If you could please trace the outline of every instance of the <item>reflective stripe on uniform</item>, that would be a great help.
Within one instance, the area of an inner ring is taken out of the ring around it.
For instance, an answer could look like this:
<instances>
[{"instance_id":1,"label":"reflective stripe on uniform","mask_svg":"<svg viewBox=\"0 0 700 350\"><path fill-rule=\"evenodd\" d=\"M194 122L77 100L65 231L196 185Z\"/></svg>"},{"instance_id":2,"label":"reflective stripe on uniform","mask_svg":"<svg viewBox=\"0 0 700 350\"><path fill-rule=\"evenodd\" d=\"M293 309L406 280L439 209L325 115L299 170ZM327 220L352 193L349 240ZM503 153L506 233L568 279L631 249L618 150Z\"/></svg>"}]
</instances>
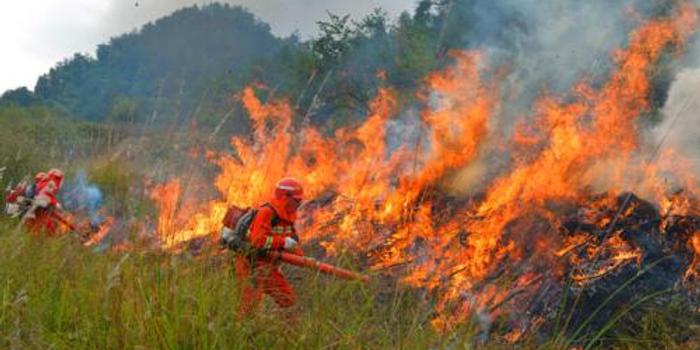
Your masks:
<instances>
[{"instance_id":1,"label":"reflective stripe on uniform","mask_svg":"<svg viewBox=\"0 0 700 350\"><path fill-rule=\"evenodd\" d=\"M274 226L271 231L274 235L292 234L293 232L293 227L291 226Z\"/></svg>"},{"instance_id":2,"label":"reflective stripe on uniform","mask_svg":"<svg viewBox=\"0 0 700 350\"><path fill-rule=\"evenodd\" d=\"M267 237L267 238L264 245L264 249L270 249L272 245L273 239L273 237Z\"/></svg>"}]
</instances>

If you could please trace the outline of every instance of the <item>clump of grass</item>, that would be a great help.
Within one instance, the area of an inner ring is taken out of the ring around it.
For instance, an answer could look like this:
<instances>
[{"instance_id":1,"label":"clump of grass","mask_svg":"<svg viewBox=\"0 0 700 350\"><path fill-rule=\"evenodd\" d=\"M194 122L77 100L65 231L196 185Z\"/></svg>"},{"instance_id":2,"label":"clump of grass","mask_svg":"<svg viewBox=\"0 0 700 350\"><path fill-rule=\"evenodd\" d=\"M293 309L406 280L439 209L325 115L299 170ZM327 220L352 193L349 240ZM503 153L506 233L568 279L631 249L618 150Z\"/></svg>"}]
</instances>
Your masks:
<instances>
[{"instance_id":1,"label":"clump of grass","mask_svg":"<svg viewBox=\"0 0 700 350\"><path fill-rule=\"evenodd\" d=\"M619 318L613 327L611 327L594 339L598 343L592 343L591 349L596 344L607 344L619 349L696 349L700 348L700 314L684 299L672 295L669 301L665 302L662 307L652 302L645 303L642 299L630 302L631 305L640 305L636 308L628 308L621 310L616 314Z\"/></svg>"}]
</instances>

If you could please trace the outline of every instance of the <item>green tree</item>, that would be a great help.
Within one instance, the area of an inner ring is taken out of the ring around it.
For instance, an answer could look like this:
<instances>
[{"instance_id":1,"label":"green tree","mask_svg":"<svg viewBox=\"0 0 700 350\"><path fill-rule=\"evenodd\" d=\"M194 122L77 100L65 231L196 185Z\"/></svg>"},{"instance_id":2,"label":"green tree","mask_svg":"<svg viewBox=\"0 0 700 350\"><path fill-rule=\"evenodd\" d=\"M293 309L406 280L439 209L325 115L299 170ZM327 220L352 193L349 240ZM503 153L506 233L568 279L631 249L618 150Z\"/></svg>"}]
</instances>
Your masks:
<instances>
[{"instance_id":1,"label":"green tree","mask_svg":"<svg viewBox=\"0 0 700 350\"><path fill-rule=\"evenodd\" d=\"M15 105L25 107L32 105L38 102L38 100L34 94L29 90L25 87L20 87L20 88L9 90L2 94L0 98L0 105Z\"/></svg>"},{"instance_id":2,"label":"green tree","mask_svg":"<svg viewBox=\"0 0 700 350\"><path fill-rule=\"evenodd\" d=\"M112 38L109 43L98 46L96 57L78 54L56 66L38 80L35 91L41 99L61 105L80 117L92 120L103 120L110 111L112 101L118 96L128 96L140 99L144 110L161 109L160 114L173 118L189 118L202 105L212 80L226 71L240 77L252 65L265 58L274 56L282 42L270 33L270 27L242 8L217 3L200 7L195 6L184 8L144 26L138 31Z\"/></svg>"},{"instance_id":3,"label":"green tree","mask_svg":"<svg viewBox=\"0 0 700 350\"><path fill-rule=\"evenodd\" d=\"M132 124L136 122L138 117L139 109L139 105L136 99L125 96L118 96L114 101L108 114L107 119L109 121L119 123L128 123Z\"/></svg>"}]
</instances>

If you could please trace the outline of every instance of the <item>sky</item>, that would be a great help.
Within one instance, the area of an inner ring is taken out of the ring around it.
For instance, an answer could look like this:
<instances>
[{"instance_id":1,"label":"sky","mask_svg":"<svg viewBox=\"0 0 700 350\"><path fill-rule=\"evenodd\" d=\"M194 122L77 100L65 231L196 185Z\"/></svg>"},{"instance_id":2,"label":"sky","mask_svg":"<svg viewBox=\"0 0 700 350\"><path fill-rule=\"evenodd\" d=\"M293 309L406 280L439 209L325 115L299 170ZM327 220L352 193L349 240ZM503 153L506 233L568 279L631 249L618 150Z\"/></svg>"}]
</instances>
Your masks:
<instances>
[{"instance_id":1,"label":"sky","mask_svg":"<svg viewBox=\"0 0 700 350\"><path fill-rule=\"evenodd\" d=\"M137 29L144 24L164 16L182 7L213 2L198 0L0 0L0 44L3 49L0 59L0 94L6 90L23 86L33 89L38 77L60 61L70 57L77 52L94 54L97 45L123 33ZM413 11L418 0L227 0L222 2L244 6L270 25L274 34L285 37L297 29L304 39L310 37L316 33L316 21L326 19L326 11L341 15L349 14L354 18L360 18L379 6L387 11L391 18L395 18L403 11Z\"/></svg>"}]
</instances>

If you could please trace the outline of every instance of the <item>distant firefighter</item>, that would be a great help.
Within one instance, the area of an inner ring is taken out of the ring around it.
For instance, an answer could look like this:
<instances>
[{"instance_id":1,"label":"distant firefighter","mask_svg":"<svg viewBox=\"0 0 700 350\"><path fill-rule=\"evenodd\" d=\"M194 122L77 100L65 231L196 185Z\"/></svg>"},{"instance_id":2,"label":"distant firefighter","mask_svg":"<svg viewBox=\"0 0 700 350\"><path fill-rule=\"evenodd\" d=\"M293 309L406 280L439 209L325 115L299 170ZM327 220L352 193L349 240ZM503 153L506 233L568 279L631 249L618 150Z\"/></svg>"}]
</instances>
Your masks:
<instances>
[{"instance_id":1,"label":"distant firefighter","mask_svg":"<svg viewBox=\"0 0 700 350\"><path fill-rule=\"evenodd\" d=\"M58 213L55 212L61 208L57 199L57 195L63 183L64 175L62 171L58 169L51 169L48 173L40 172L34 177L34 181L29 184L25 181L22 182L9 192L5 199L6 209L6 213L14 217L20 217L25 226L32 232L38 232L45 231L51 234L56 234L58 226L57 223Z\"/></svg>"},{"instance_id":2,"label":"distant firefighter","mask_svg":"<svg viewBox=\"0 0 700 350\"><path fill-rule=\"evenodd\" d=\"M61 208L60 204L57 199L57 195L62 185L64 176L63 172L57 169L52 169L47 174L46 179L37 185L36 192L32 205L24 216L23 219L27 228L32 232L38 232L45 231L50 234L55 234L58 228L56 211Z\"/></svg>"}]
</instances>

